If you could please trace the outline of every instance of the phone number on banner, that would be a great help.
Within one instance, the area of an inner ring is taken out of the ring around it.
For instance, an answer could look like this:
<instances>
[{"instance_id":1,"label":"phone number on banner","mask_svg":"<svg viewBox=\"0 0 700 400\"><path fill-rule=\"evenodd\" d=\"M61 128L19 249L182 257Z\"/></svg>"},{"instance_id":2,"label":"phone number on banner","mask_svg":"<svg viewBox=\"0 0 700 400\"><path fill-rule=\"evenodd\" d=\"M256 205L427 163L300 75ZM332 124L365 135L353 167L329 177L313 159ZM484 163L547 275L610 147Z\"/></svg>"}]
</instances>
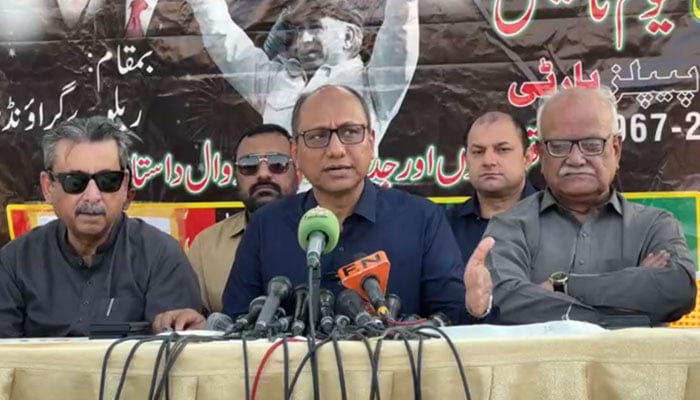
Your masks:
<instances>
[{"instance_id":1,"label":"phone number on banner","mask_svg":"<svg viewBox=\"0 0 700 400\"><path fill-rule=\"evenodd\" d=\"M662 140L664 133L668 131L675 135L682 135L685 131L685 139L689 141L700 141L700 112L696 111L691 111L686 114L684 119L685 123L679 123L671 125L668 121L668 114L664 113L653 113L648 115L640 113L633 114L630 118L626 118L622 115L618 115L618 125L623 141L629 138L632 142L639 143L650 141L659 142Z\"/></svg>"}]
</instances>

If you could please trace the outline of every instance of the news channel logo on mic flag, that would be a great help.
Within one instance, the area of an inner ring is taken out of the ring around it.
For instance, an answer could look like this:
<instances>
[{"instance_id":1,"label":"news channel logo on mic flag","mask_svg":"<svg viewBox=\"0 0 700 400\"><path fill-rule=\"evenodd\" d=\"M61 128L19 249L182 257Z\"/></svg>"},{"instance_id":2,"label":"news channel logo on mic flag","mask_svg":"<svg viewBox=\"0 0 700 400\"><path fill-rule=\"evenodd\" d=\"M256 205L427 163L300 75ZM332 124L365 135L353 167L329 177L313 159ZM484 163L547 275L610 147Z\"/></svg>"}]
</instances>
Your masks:
<instances>
[{"instance_id":1,"label":"news channel logo on mic flag","mask_svg":"<svg viewBox=\"0 0 700 400\"><path fill-rule=\"evenodd\" d=\"M700 22L700 0L689 0L690 4L690 10L691 14L695 20L696 22Z\"/></svg>"}]
</instances>

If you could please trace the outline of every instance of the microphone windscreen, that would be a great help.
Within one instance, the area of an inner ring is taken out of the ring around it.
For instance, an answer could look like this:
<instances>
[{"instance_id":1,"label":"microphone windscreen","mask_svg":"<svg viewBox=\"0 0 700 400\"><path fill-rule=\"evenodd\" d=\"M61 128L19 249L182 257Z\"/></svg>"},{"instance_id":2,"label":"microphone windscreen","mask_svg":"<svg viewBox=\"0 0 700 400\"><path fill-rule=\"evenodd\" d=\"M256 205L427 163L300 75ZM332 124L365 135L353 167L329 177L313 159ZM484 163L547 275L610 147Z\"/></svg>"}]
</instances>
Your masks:
<instances>
[{"instance_id":1,"label":"microphone windscreen","mask_svg":"<svg viewBox=\"0 0 700 400\"><path fill-rule=\"evenodd\" d=\"M306 212L301 218L298 229L298 242L302 249L307 250L309 242L309 236L314 232L322 232L326 237L326 243L323 252L328 253L334 249L338 243L340 232L340 228L338 220L334 213L327 209L318 206Z\"/></svg>"}]
</instances>

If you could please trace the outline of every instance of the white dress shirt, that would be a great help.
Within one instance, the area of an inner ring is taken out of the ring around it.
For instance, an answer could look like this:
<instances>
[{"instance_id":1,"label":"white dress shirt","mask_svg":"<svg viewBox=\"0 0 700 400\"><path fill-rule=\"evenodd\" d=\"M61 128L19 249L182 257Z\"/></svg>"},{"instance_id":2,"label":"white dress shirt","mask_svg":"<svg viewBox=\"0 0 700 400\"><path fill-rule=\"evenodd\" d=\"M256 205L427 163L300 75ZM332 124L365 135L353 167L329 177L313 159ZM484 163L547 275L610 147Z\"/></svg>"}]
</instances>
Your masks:
<instances>
[{"instance_id":1,"label":"white dress shirt","mask_svg":"<svg viewBox=\"0 0 700 400\"><path fill-rule=\"evenodd\" d=\"M276 123L291 131L291 116L294 105L300 95L326 84L342 84L352 87L364 96L370 108L378 146L390 122L398 112L408 89L416 68L419 52L419 33L418 0L387 0L385 8L385 19L377 35L372 56L367 65L363 65L359 56L340 65L323 65L309 79L296 60L269 59L265 52L256 46L244 31L231 19L226 2L222 0L188 0L199 23L205 47L228 81L262 116L265 123Z\"/></svg>"}]
</instances>

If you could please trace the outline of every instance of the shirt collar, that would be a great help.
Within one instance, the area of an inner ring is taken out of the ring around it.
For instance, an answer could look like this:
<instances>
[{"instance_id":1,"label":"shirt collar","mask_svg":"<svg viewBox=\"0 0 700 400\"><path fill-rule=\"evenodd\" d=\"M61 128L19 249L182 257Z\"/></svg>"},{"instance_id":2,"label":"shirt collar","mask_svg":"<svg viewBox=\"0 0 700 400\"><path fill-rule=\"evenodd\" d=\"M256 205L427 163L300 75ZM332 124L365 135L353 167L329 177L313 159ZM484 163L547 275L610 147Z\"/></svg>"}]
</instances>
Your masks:
<instances>
[{"instance_id":1,"label":"shirt collar","mask_svg":"<svg viewBox=\"0 0 700 400\"><path fill-rule=\"evenodd\" d=\"M243 210L231 216L229 222L227 223L227 227L228 235L232 238L239 235L243 233L247 224L246 212L247 211Z\"/></svg>"},{"instance_id":2,"label":"shirt collar","mask_svg":"<svg viewBox=\"0 0 700 400\"><path fill-rule=\"evenodd\" d=\"M474 215L480 218L480 209L478 200L478 196L475 195L473 196L463 204L459 214L461 217L465 217L469 215ZM526 179L524 188L521 194L520 200L521 200L528 196L537 192L537 189Z\"/></svg>"},{"instance_id":3,"label":"shirt collar","mask_svg":"<svg viewBox=\"0 0 700 400\"><path fill-rule=\"evenodd\" d=\"M618 193L615 189L611 187L610 190L610 196L608 200L603 204L604 207L610 205L618 214L623 215L622 206L619 198ZM547 209L555 205L559 206L559 204L555 198L552 194L549 188L544 190L544 194L540 204L540 213L544 212Z\"/></svg>"},{"instance_id":4,"label":"shirt collar","mask_svg":"<svg viewBox=\"0 0 700 400\"><path fill-rule=\"evenodd\" d=\"M119 234L126 219L125 213L122 213L112 227L107 240L97 248L93 260L92 265L97 265L108 251L111 250L117 240ZM79 256L71 244L67 241L67 228L64 222L58 219L58 240L59 246L64 254L71 259L77 264L82 265L82 257Z\"/></svg>"},{"instance_id":5,"label":"shirt collar","mask_svg":"<svg viewBox=\"0 0 700 400\"><path fill-rule=\"evenodd\" d=\"M377 199L380 188L368 178L364 178L364 186L363 191L352 213L360 216L373 223L375 223L377 219ZM313 190L309 190L304 195L305 197L302 203L303 213L318 205L318 203L313 194Z\"/></svg>"}]
</instances>

